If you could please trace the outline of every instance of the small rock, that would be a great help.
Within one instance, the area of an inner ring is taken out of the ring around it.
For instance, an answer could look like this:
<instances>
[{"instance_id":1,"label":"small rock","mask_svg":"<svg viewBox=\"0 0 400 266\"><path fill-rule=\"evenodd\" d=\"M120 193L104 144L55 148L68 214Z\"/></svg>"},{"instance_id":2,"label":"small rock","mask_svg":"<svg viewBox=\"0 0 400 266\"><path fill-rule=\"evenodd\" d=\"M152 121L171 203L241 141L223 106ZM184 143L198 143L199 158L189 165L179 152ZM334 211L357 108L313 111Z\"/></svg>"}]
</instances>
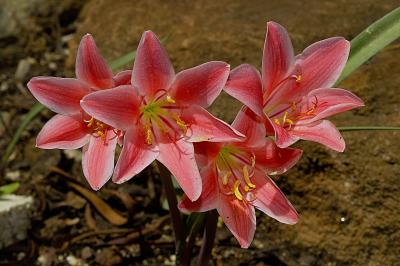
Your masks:
<instances>
[{"instance_id":1,"label":"small rock","mask_svg":"<svg viewBox=\"0 0 400 266\"><path fill-rule=\"evenodd\" d=\"M122 258L110 248L105 248L96 254L95 262L99 264L100 265L109 266L119 264L122 262Z\"/></svg>"},{"instance_id":2,"label":"small rock","mask_svg":"<svg viewBox=\"0 0 400 266\"><path fill-rule=\"evenodd\" d=\"M28 74L29 74L31 67L32 59L28 58L26 58L19 61L14 76L17 81L24 81Z\"/></svg>"},{"instance_id":3,"label":"small rock","mask_svg":"<svg viewBox=\"0 0 400 266\"><path fill-rule=\"evenodd\" d=\"M31 222L30 217L32 212L33 198L29 196L5 195L0 197L0 249L15 243L22 240L26 239L27 235L27 231L30 226Z\"/></svg>"},{"instance_id":4,"label":"small rock","mask_svg":"<svg viewBox=\"0 0 400 266\"><path fill-rule=\"evenodd\" d=\"M14 171L12 171L6 172L5 177L6 180L11 181L19 181L21 174L22 173L18 170Z\"/></svg>"},{"instance_id":5,"label":"small rock","mask_svg":"<svg viewBox=\"0 0 400 266\"><path fill-rule=\"evenodd\" d=\"M83 248L81 252L81 255L82 259L86 260L93 256L93 250L88 246L87 246Z\"/></svg>"},{"instance_id":6,"label":"small rock","mask_svg":"<svg viewBox=\"0 0 400 266\"><path fill-rule=\"evenodd\" d=\"M67 261L69 265L74 266L80 266L84 265L82 261L78 258L76 258L76 257L72 255L68 255L66 258Z\"/></svg>"},{"instance_id":7,"label":"small rock","mask_svg":"<svg viewBox=\"0 0 400 266\"><path fill-rule=\"evenodd\" d=\"M134 257L139 257L140 255L140 245L138 244L132 244L134 245L130 245L126 247L129 253L129 256Z\"/></svg>"},{"instance_id":8,"label":"small rock","mask_svg":"<svg viewBox=\"0 0 400 266\"><path fill-rule=\"evenodd\" d=\"M72 159L78 162L80 162L82 159L82 152L79 150L63 150L63 152L68 159Z\"/></svg>"}]
</instances>

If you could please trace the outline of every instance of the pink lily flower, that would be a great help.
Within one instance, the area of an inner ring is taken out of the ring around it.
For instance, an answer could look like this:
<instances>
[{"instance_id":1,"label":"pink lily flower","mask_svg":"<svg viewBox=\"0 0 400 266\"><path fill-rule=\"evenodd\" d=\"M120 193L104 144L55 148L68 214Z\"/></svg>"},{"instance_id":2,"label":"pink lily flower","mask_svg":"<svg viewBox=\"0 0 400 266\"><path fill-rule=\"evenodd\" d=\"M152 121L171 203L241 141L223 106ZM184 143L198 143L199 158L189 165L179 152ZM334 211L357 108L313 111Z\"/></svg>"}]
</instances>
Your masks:
<instances>
[{"instance_id":1,"label":"pink lily flower","mask_svg":"<svg viewBox=\"0 0 400 266\"><path fill-rule=\"evenodd\" d=\"M280 174L291 168L301 156L302 151L298 149L277 147L273 141L265 137L265 127L263 121L248 109L243 108L238 114L232 126L239 131L244 133L247 137L246 142L225 142L215 143L203 142L195 145L197 159L202 168L201 174L203 183L203 192L197 201L192 202L185 195L179 205L179 208L184 211L197 212L203 212L216 209L226 225L233 234L243 248L247 248L253 239L256 226L255 207L271 217L283 223L294 224L298 221L298 215L296 211L284 195L267 174Z\"/></svg>"},{"instance_id":2,"label":"pink lily flower","mask_svg":"<svg viewBox=\"0 0 400 266\"><path fill-rule=\"evenodd\" d=\"M113 178L113 182L120 183L125 182L140 172L156 159L166 166L175 177L182 188L191 200L198 199L202 189L200 174L194 156L193 142L204 141L243 140L244 136L222 121L214 117L204 109L210 105L220 93L229 75L229 65L223 62L209 62L193 68L185 70L175 75L174 69L166 53L156 36L150 30L143 34L138 47L132 73L132 86L121 86L117 88L93 93L83 98L81 105L84 110L95 118L112 126L126 131L122 152L116 165Z\"/></svg>"},{"instance_id":3,"label":"pink lily flower","mask_svg":"<svg viewBox=\"0 0 400 266\"><path fill-rule=\"evenodd\" d=\"M58 113L46 123L38 135L36 142L36 146L43 149L77 149L83 147L82 167L85 177L93 190L99 190L111 176L114 168L114 152L116 144L122 133L116 129L87 115L80 107L80 100L86 95L94 91L108 89L117 86L130 83L131 71L123 71L114 76L105 61L99 53L92 35L87 34L82 39L79 46L76 62L76 78L40 77L32 78L27 85L34 97L51 110Z\"/></svg>"},{"instance_id":4,"label":"pink lily flower","mask_svg":"<svg viewBox=\"0 0 400 266\"><path fill-rule=\"evenodd\" d=\"M262 72L261 77L257 70L247 65L242 65L232 70L231 74L225 88L227 92L247 105L257 114L266 117L267 133L275 135L276 143L279 147L286 148L300 139L318 142L334 150L342 152L345 148L345 143L340 133L332 123L324 119L332 115L363 106L363 101L350 92L345 90L332 87L346 64L351 43L340 37L329 38L313 44L307 48L299 55L295 57L288 33L282 26L274 22L268 22L262 62ZM260 86L263 91L263 99L259 94Z\"/></svg>"}]
</instances>

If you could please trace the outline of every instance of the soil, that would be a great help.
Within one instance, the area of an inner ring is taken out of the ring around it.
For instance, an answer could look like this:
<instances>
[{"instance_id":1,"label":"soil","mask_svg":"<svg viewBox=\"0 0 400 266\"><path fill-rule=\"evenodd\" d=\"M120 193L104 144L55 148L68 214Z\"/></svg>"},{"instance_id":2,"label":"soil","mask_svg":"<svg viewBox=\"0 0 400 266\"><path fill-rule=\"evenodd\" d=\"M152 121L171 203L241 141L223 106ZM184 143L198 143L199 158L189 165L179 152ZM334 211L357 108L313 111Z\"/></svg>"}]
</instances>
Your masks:
<instances>
[{"instance_id":1,"label":"soil","mask_svg":"<svg viewBox=\"0 0 400 266\"><path fill-rule=\"evenodd\" d=\"M221 60L230 63L232 68L244 62L260 67L266 22L272 20L280 23L288 29L296 51L300 51L313 42L333 36L342 36L350 40L371 23L398 6L398 0L353 0L327 1L253 0L245 1L219 0L189 1L137 0L95 0L83 2L71 1L64 7L57 7L57 16L36 15L37 31L26 31L21 35L1 41L0 63L0 105L2 119L0 149L4 150L25 113L35 101L23 85L35 75L73 76L74 57L80 37L87 32L92 33L103 56L111 60L135 49L143 31L151 29L161 38L166 38L165 46L177 71L212 60ZM297 166L284 175L274 178L300 214L300 222L293 226L281 224L261 213L257 213L257 229L254 241L248 250L240 249L236 241L222 224L218 229L216 246L213 251L213 265L400 265L400 181L400 132L364 132L343 132L347 150L343 153L333 152L317 144L302 142L295 145L304 150L304 155ZM130 219L128 224L119 226L102 217L84 196L72 189L67 178L53 167L64 170L84 187L88 187L82 178L79 153L43 150L34 148L35 138L44 122L53 114L45 110L27 129L11 157L10 163L3 169L4 177L0 184L15 180L22 182L19 194L33 194L38 202L29 239L17 245L14 249L0 252L0 262L23 260L39 265L81 265L170 265L174 263L172 234L169 221L160 220L168 214L160 202L161 187L155 170L149 168L136 178L120 186L109 183L97 195ZM396 42L386 48L339 85L355 93L365 101L366 107L336 116L332 120L337 126L366 125L400 126L400 45ZM209 108L215 115L228 121L233 119L240 105L224 94ZM123 243L123 237L119 233L99 234L78 241L73 238L84 233L115 228L132 228L137 231L152 227L152 231ZM14 74L22 60L28 60L30 68L22 77Z\"/></svg>"}]
</instances>

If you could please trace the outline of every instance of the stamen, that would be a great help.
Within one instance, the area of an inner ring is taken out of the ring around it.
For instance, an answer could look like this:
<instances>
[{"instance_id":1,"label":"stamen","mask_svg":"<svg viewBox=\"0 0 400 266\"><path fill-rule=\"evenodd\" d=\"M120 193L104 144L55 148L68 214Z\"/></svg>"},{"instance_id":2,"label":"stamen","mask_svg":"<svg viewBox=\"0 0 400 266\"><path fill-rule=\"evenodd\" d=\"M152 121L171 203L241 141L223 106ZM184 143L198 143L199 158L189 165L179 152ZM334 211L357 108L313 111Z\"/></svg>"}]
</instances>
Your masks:
<instances>
[{"instance_id":1,"label":"stamen","mask_svg":"<svg viewBox=\"0 0 400 266\"><path fill-rule=\"evenodd\" d=\"M147 131L146 140L148 145L151 145L152 143L152 132L150 126L147 126Z\"/></svg>"},{"instance_id":2,"label":"stamen","mask_svg":"<svg viewBox=\"0 0 400 266\"><path fill-rule=\"evenodd\" d=\"M295 75L296 81L296 83L300 83L301 79L302 81L302 76L300 75Z\"/></svg>"},{"instance_id":3,"label":"stamen","mask_svg":"<svg viewBox=\"0 0 400 266\"><path fill-rule=\"evenodd\" d=\"M286 119L288 115L288 114L287 110L284 114L283 119L283 125L286 121Z\"/></svg>"},{"instance_id":4,"label":"stamen","mask_svg":"<svg viewBox=\"0 0 400 266\"><path fill-rule=\"evenodd\" d=\"M166 100L169 104L170 103L175 104L176 103L174 99L169 95L167 95Z\"/></svg>"},{"instance_id":5,"label":"stamen","mask_svg":"<svg viewBox=\"0 0 400 266\"><path fill-rule=\"evenodd\" d=\"M239 192L240 181L238 180L237 179L234 185L233 192L237 199L241 201L243 200L243 197L240 191Z\"/></svg>"},{"instance_id":6,"label":"stamen","mask_svg":"<svg viewBox=\"0 0 400 266\"><path fill-rule=\"evenodd\" d=\"M289 131L294 123L291 119L286 119L286 121L289 125Z\"/></svg>"},{"instance_id":7,"label":"stamen","mask_svg":"<svg viewBox=\"0 0 400 266\"><path fill-rule=\"evenodd\" d=\"M251 167L254 168L256 161L256 157L253 152L251 159Z\"/></svg>"},{"instance_id":8,"label":"stamen","mask_svg":"<svg viewBox=\"0 0 400 266\"><path fill-rule=\"evenodd\" d=\"M252 188L253 189L257 186L251 182L250 179L248 169L246 165L244 166L243 167L243 176L246 183L248 187Z\"/></svg>"},{"instance_id":9,"label":"stamen","mask_svg":"<svg viewBox=\"0 0 400 266\"><path fill-rule=\"evenodd\" d=\"M293 101L291 105L291 110L294 111L298 108L297 107L296 102Z\"/></svg>"},{"instance_id":10,"label":"stamen","mask_svg":"<svg viewBox=\"0 0 400 266\"><path fill-rule=\"evenodd\" d=\"M228 184L229 180L229 178L232 174L231 172L227 172L222 178L222 182L224 186Z\"/></svg>"},{"instance_id":11,"label":"stamen","mask_svg":"<svg viewBox=\"0 0 400 266\"><path fill-rule=\"evenodd\" d=\"M275 118L274 120L275 124L280 125L282 124L280 122L279 119Z\"/></svg>"},{"instance_id":12,"label":"stamen","mask_svg":"<svg viewBox=\"0 0 400 266\"><path fill-rule=\"evenodd\" d=\"M186 124L178 115L174 114L173 117L175 120L177 124L184 132L185 135L187 132L187 126Z\"/></svg>"},{"instance_id":13,"label":"stamen","mask_svg":"<svg viewBox=\"0 0 400 266\"><path fill-rule=\"evenodd\" d=\"M89 128L93 125L94 121L94 119L92 116L90 120L84 120L84 122L88 123L87 126Z\"/></svg>"}]
</instances>

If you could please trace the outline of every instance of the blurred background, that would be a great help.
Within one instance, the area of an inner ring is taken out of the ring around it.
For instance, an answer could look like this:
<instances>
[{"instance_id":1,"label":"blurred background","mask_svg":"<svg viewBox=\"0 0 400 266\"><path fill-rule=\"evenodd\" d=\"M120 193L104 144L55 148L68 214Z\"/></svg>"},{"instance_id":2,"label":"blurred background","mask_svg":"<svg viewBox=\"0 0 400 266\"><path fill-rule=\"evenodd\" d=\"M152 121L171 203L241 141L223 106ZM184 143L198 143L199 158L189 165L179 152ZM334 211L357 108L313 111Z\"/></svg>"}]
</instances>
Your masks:
<instances>
[{"instance_id":1,"label":"blurred background","mask_svg":"<svg viewBox=\"0 0 400 266\"><path fill-rule=\"evenodd\" d=\"M102 54L110 61L135 50L143 31L150 29L161 38L168 38L164 43L177 72L211 60L222 60L230 63L232 68L244 62L260 67L267 20L273 20L287 27L297 53L313 42L333 36L342 36L350 40L370 24L398 6L398 0L312 0L302 1L280 0L217 1L113 0L0 0L0 149L2 156L24 117L36 102L27 89L26 84L31 77L41 75L50 76L73 77L76 51L81 37L87 32L93 35ZM398 265L400 253L400 134L396 132L364 132L343 132L347 147L344 153L333 152L317 144L300 142L296 145L304 150L304 155L297 166L284 175L274 178L300 214L299 224L292 226L281 224L261 213L257 213L257 228L254 240L249 250L242 250L223 224L218 228L216 245L213 251L213 265ZM19 181L20 186L15 194L28 196L27 214L12 216L0 207L0 223L29 228L27 233L5 242L6 226L0 229L0 265L173 265L175 261L173 235L163 197L157 171L150 167L129 182L118 186L110 182L98 192L92 193L82 175L80 151L42 150L35 148L35 138L43 125L54 113L45 109L29 124L8 160L1 165L0 186ZM339 126L364 125L385 125L400 126L400 43L395 41L339 85L363 98L367 105L363 108L337 116L332 120ZM217 116L231 123L240 105L224 94L209 109ZM124 67L131 69L132 62Z\"/></svg>"}]
</instances>

